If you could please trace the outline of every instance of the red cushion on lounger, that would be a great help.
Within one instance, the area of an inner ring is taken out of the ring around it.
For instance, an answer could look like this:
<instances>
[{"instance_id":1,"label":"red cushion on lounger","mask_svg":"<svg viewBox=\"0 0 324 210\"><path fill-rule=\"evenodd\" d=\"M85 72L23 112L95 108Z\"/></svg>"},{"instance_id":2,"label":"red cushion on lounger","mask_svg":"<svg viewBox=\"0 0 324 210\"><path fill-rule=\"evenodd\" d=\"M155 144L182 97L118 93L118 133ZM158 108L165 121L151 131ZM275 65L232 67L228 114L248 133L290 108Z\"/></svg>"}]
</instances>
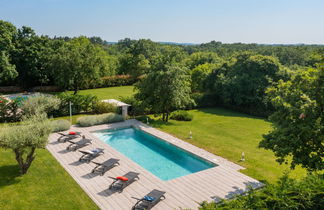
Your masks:
<instances>
[{"instance_id":1,"label":"red cushion on lounger","mask_svg":"<svg viewBox=\"0 0 324 210\"><path fill-rule=\"evenodd\" d=\"M76 132L72 131L71 132L70 130L69 135L76 135Z\"/></svg>"},{"instance_id":2,"label":"red cushion on lounger","mask_svg":"<svg viewBox=\"0 0 324 210\"><path fill-rule=\"evenodd\" d=\"M122 176L118 176L118 177L115 178L122 181L128 181L128 178Z\"/></svg>"}]
</instances>

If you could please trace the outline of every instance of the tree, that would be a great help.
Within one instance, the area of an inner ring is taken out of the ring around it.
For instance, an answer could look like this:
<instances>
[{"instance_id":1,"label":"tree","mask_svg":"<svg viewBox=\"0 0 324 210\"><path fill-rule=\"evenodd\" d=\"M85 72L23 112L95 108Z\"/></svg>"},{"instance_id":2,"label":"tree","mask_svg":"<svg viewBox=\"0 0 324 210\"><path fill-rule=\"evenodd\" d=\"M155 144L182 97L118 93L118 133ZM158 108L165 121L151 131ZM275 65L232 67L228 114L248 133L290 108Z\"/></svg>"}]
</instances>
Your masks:
<instances>
[{"instance_id":1,"label":"tree","mask_svg":"<svg viewBox=\"0 0 324 210\"><path fill-rule=\"evenodd\" d=\"M18 72L16 71L15 66L9 63L9 58L4 51L0 51L0 84L4 84L8 83L12 81L18 76Z\"/></svg>"},{"instance_id":2,"label":"tree","mask_svg":"<svg viewBox=\"0 0 324 210\"><path fill-rule=\"evenodd\" d=\"M188 65L190 69L192 69L200 65L207 63L212 63L219 64L223 63L222 57L221 59L216 53L212 52L197 52L192 54L191 54L188 59L187 64Z\"/></svg>"},{"instance_id":3,"label":"tree","mask_svg":"<svg viewBox=\"0 0 324 210\"><path fill-rule=\"evenodd\" d=\"M18 78L19 84L25 87L32 87L36 85L41 85L48 84L51 80L50 63L52 55L53 55L52 42L48 37L44 36L38 37L35 33L31 28L23 26L22 28L18 30L17 38L15 42L15 49L12 54L12 61L15 65L18 73L19 73Z\"/></svg>"},{"instance_id":4,"label":"tree","mask_svg":"<svg viewBox=\"0 0 324 210\"><path fill-rule=\"evenodd\" d=\"M0 51L4 51L7 53L9 53L14 49L15 39L17 35L17 31L16 27L12 24L8 22L0 20Z\"/></svg>"},{"instance_id":5,"label":"tree","mask_svg":"<svg viewBox=\"0 0 324 210\"><path fill-rule=\"evenodd\" d=\"M70 89L74 90L75 95L81 88L85 88L92 82L96 80L100 77L101 72L107 72L109 68L107 61L108 61L106 52L99 46L93 44L85 37L78 37L80 38L75 38L68 42L66 42L56 51L58 51L53 57L52 62L53 76L56 84L61 87L65 89Z\"/></svg>"},{"instance_id":6,"label":"tree","mask_svg":"<svg viewBox=\"0 0 324 210\"><path fill-rule=\"evenodd\" d=\"M124 74L128 74L136 78L137 77L147 73L150 67L149 61L141 54L137 55L133 55L133 54L128 53L121 56L121 57L119 61L119 73Z\"/></svg>"},{"instance_id":7,"label":"tree","mask_svg":"<svg viewBox=\"0 0 324 210\"><path fill-rule=\"evenodd\" d=\"M166 46L161 47L160 53L158 53L158 54L152 58L151 65L151 71L166 71L169 67L173 65L184 66L184 59L185 59L187 55L180 47L176 46L170 46L166 45Z\"/></svg>"},{"instance_id":8,"label":"tree","mask_svg":"<svg viewBox=\"0 0 324 210\"><path fill-rule=\"evenodd\" d=\"M197 91L204 92L205 88L206 78L207 80L208 76L212 71L214 66L216 65L208 63L207 63L196 66L194 69L191 70L191 85L192 91Z\"/></svg>"},{"instance_id":9,"label":"tree","mask_svg":"<svg viewBox=\"0 0 324 210\"><path fill-rule=\"evenodd\" d=\"M239 54L233 59L224 64L219 68L215 69L211 75L213 78L213 82L209 82L211 91L216 93L221 99L223 103L233 106L240 107L240 109L253 110L253 113L258 113L263 112L268 108L265 99L265 91L272 83L281 79L285 79L289 78L285 68L281 66L277 59L271 56L255 55L248 52L244 52Z\"/></svg>"},{"instance_id":10,"label":"tree","mask_svg":"<svg viewBox=\"0 0 324 210\"><path fill-rule=\"evenodd\" d=\"M21 122L20 124L12 126L4 126L0 128L0 147L7 149L12 149L15 154L16 159L20 168L20 172L22 175L27 173L28 170L32 163L35 158L35 152L37 148L45 148L48 138L48 137L51 132L51 127L48 120L45 115L34 115L34 116Z\"/></svg>"},{"instance_id":11,"label":"tree","mask_svg":"<svg viewBox=\"0 0 324 210\"><path fill-rule=\"evenodd\" d=\"M14 44L16 36L17 36L17 30L15 26L8 22L7 22L0 20L0 84L7 84L13 81L18 75L15 65L12 64L10 55L15 48Z\"/></svg>"},{"instance_id":12,"label":"tree","mask_svg":"<svg viewBox=\"0 0 324 210\"><path fill-rule=\"evenodd\" d=\"M260 147L273 151L279 163L289 163L291 158L291 169L299 165L311 171L324 169L323 159L324 157L324 148L323 144L324 136L324 85L324 65L316 69L310 69L306 71L301 71L290 81L285 82L281 81L276 85L267 90L267 94L276 111L270 117L274 128L269 134L265 135L263 139L260 143Z\"/></svg>"},{"instance_id":13,"label":"tree","mask_svg":"<svg viewBox=\"0 0 324 210\"><path fill-rule=\"evenodd\" d=\"M190 91L190 76L187 69L182 67L176 66L168 66L165 71L157 71L147 74L145 78L139 82L136 86L138 92L135 96L137 99L143 102L143 105L150 107L155 113L162 113L162 120L168 122L170 112L177 109L184 108L194 101L190 98L191 89Z\"/></svg>"}]
</instances>

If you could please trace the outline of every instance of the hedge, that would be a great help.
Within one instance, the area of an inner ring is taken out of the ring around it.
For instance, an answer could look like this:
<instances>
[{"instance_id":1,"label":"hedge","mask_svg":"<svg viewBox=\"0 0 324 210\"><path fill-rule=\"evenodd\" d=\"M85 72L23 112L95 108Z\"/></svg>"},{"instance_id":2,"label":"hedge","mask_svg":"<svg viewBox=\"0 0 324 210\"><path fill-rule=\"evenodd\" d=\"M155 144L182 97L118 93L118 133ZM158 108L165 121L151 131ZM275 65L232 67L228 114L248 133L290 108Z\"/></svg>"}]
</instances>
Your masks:
<instances>
[{"instance_id":1,"label":"hedge","mask_svg":"<svg viewBox=\"0 0 324 210\"><path fill-rule=\"evenodd\" d=\"M90 126L103 124L107 123L111 123L124 121L124 119L121 115L113 113L109 113L107 114L95 115L79 117L77 120L77 124L82 127L86 127Z\"/></svg>"}]
</instances>

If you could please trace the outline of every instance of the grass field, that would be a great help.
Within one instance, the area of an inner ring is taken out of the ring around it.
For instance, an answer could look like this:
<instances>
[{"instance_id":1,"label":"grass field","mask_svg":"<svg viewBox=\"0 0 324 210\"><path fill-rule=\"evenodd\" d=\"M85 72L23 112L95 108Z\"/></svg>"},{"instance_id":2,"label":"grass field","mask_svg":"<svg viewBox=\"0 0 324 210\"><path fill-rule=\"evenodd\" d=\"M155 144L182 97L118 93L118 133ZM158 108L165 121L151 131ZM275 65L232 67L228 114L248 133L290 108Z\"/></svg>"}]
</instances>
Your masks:
<instances>
[{"instance_id":1,"label":"grass field","mask_svg":"<svg viewBox=\"0 0 324 210\"><path fill-rule=\"evenodd\" d=\"M102 88L83 90L80 90L78 93L82 95L89 94L96 95L100 100L107 99L117 99L118 101L119 97L121 97L130 96L134 94L134 86L122 86L118 87L114 87ZM72 93L74 91L68 91Z\"/></svg>"},{"instance_id":2,"label":"grass field","mask_svg":"<svg viewBox=\"0 0 324 210\"><path fill-rule=\"evenodd\" d=\"M195 116L192 122L184 122L171 120L167 124L158 120L151 121L151 125L208 151L246 167L246 169L241 172L262 181L267 181L272 183L279 178L288 167L277 163L272 152L258 148L258 143L262 139L262 135L270 131L272 125L264 119L254 117L220 108L207 108L188 111ZM27 174L21 177L18 173L18 168L12 151L0 149L0 209L97 209L96 205L90 199L50 154L47 150L38 150L36 158ZM95 95L100 99L114 98L117 99L121 96L129 96L133 94L133 86L121 87L105 88L89 90L82 90L79 94L91 94ZM305 175L305 171L299 168L291 172L291 176L297 178L301 177ZM240 162L241 152L245 153L246 162ZM193 132L193 139L188 139L189 131ZM77 115L73 116L73 124L78 117L84 115ZM55 119L69 119L69 117L61 117Z\"/></svg>"},{"instance_id":3,"label":"grass field","mask_svg":"<svg viewBox=\"0 0 324 210\"><path fill-rule=\"evenodd\" d=\"M19 170L15 159L14 154L11 150L6 150L0 149L0 209L4 209L8 210L13 209L50 209L99 209L73 179L59 164L51 154L46 150L37 150L37 156L27 174L23 176L19 176Z\"/></svg>"},{"instance_id":4,"label":"grass field","mask_svg":"<svg viewBox=\"0 0 324 210\"><path fill-rule=\"evenodd\" d=\"M240 171L243 173L262 181L265 180L272 183L285 172L284 171L290 169L285 165L280 165L275 161L275 157L271 151L267 151L263 149L258 148L258 142L262 139L262 135L270 131L272 125L264 119L254 117L220 108L208 108L204 109L194 110L189 111L195 118L189 122L170 120L167 124L158 120L150 124L159 129L173 135L190 143L245 167L247 169ZM298 168L291 172L291 176L297 178L304 176L307 173L302 169ZM242 152L244 152L246 161L240 162ZM192 131L193 138L189 139L189 132Z\"/></svg>"}]
</instances>

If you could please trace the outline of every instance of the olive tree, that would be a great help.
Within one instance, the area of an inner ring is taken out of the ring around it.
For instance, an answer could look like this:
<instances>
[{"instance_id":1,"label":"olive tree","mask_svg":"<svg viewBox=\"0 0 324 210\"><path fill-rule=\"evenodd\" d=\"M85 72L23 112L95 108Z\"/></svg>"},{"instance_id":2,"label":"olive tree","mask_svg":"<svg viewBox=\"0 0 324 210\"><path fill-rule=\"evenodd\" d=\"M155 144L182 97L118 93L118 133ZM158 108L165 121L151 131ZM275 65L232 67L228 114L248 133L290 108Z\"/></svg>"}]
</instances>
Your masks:
<instances>
[{"instance_id":1,"label":"olive tree","mask_svg":"<svg viewBox=\"0 0 324 210\"><path fill-rule=\"evenodd\" d=\"M0 128L0 147L7 149L11 149L14 153L20 169L21 175L26 174L33 161L35 158L35 152L37 148L44 148L48 140L48 137L51 132L52 128L45 114L39 114L31 117L27 119L26 118L19 124L11 126L7 125Z\"/></svg>"}]
</instances>

